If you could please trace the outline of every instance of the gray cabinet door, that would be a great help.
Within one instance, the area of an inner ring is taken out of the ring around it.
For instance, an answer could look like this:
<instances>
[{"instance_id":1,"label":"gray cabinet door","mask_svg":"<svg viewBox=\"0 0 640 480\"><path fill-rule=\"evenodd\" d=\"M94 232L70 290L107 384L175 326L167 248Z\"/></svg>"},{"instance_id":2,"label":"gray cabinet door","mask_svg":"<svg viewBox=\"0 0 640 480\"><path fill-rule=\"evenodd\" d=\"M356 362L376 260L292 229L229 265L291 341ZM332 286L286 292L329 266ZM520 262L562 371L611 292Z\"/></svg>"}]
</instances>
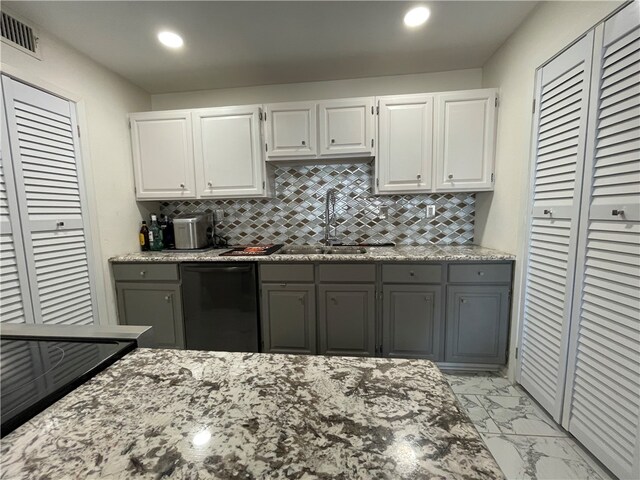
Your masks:
<instances>
[{"instance_id":1,"label":"gray cabinet door","mask_svg":"<svg viewBox=\"0 0 640 480\"><path fill-rule=\"evenodd\" d=\"M441 360L442 317L441 310L441 286L413 285L384 285L383 290L382 347L382 355L391 357L422 358L433 360Z\"/></svg>"},{"instance_id":2,"label":"gray cabinet door","mask_svg":"<svg viewBox=\"0 0 640 480\"><path fill-rule=\"evenodd\" d=\"M449 286L447 292L446 353L445 358L446 362L467 363L504 364L506 360L506 352L508 329L509 305L509 286L504 286L472 285L468 286Z\"/></svg>"},{"instance_id":3,"label":"gray cabinet door","mask_svg":"<svg viewBox=\"0 0 640 480\"><path fill-rule=\"evenodd\" d=\"M315 286L311 284L262 284L262 332L264 344L263 351L274 353L292 353L313 354L317 353L316 342L315 294Z\"/></svg>"},{"instance_id":4,"label":"gray cabinet door","mask_svg":"<svg viewBox=\"0 0 640 480\"><path fill-rule=\"evenodd\" d=\"M179 285L162 283L140 283L117 282L116 287L118 303L119 319L121 324L130 325L141 325L153 327L154 342L157 348L185 348L184 339L184 326L182 312L182 303Z\"/></svg>"},{"instance_id":5,"label":"gray cabinet door","mask_svg":"<svg viewBox=\"0 0 640 480\"><path fill-rule=\"evenodd\" d=\"M319 354L335 355L375 356L375 289L374 285L341 284L337 285L329 284L323 284L318 287L319 297L319 316L318 320L319 334Z\"/></svg>"}]
</instances>

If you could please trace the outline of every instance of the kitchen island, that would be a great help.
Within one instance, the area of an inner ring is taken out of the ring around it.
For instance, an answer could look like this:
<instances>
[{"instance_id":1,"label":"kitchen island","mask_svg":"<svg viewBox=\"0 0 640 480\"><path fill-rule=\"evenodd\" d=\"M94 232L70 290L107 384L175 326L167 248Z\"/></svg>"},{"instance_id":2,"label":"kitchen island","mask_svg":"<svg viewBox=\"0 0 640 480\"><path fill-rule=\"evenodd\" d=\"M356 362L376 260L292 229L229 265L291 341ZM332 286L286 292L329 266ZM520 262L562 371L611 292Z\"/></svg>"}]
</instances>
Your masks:
<instances>
[{"instance_id":1,"label":"kitchen island","mask_svg":"<svg viewBox=\"0 0 640 480\"><path fill-rule=\"evenodd\" d=\"M500 479L504 476L439 370L431 361L388 359L137 349L2 439L2 479L51 478L168 478L191 479L222 478L385 478Z\"/></svg>"}]
</instances>

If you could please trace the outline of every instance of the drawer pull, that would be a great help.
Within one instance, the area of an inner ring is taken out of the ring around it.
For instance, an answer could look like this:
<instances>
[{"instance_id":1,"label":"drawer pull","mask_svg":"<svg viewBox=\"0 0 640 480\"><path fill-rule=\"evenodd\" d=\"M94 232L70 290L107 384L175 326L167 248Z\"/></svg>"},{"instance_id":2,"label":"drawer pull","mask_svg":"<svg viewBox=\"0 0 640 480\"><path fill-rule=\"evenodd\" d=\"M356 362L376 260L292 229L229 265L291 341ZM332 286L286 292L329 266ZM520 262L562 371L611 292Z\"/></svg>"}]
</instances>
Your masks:
<instances>
[{"instance_id":1,"label":"drawer pull","mask_svg":"<svg viewBox=\"0 0 640 480\"><path fill-rule=\"evenodd\" d=\"M143 277L146 275L146 271L142 270L141 272L140 270L140 276Z\"/></svg>"},{"instance_id":2,"label":"drawer pull","mask_svg":"<svg viewBox=\"0 0 640 480\"><path fill-rule=\"evenodd\" d=\"M281 282L280 287L286 287L287 285L287 283L282 283Z\"/></svg>"},{"instance_id":3,"label":"drawer pull","mask_svg":"<svg viewBox=\"0 0 640 480\"><path fill-rule=\"evenodd\" d=\"M166 295L164 298L165 301L169 303L171 302L171 297L170 295Z\"/></svg>"},{"instance_id":4,"label":"drawer pull","mask_svg":"<svg viewBox=\"0 0 640 480\"><path fill-rule=\"evenodd\" d=\"M460 303L467 303L467 300L464 298L460 298Z\"/></svg>"},{"instance_id":5,"label":"drawer pull","mask_svg":"<svg viewBox=\"0 0 640 480\"><path fill-rule=\"evenodd\" d=\"M301 143L304 147L306 145L306 141L303 140Z\"/></svg>"},{"instance_id":6,"label":"drawer pull","mask_svg":"<svg viewBox=\"0 0 640 480\"><path fill-rule=\"evenodd\" d=\"M431 301L430 297L425 296L424 299L426 302L430 302Z\"/></svg>"},{"instance_id":7,"label":"drawer pull","mask_svg":"<svg viewBox=\"0 0 640 480\"><path fill-rule=\"evenodd\" d=\"M544 209L543 212L543 214L547 215L551 215L552 214L552 210L550 209Z\"/></svg>"},{"instance_id":8,"label":"drawer pull","mask_svg":"<svg viewBox=\"0 0 640 480\"><path fill-rule=\"evenodd\" d=\"M59 221L56 223L56 227L60 228L64 227L64 223L63 221Z\"/></svg>"},{"instance_id":9,"label":"drawer pull","mask_svg":"<svg viewBox=\"0 0 640 480\"><path fill-rule=\"evenodd\" d=\"M331 139L331 143L334 144L335 143L335 139Z\"/></svg>"},{"instance_id":10,"label":"drawer pull","mask_svg":"<svg viewBox=\"0 0 640 480\"><path fill-rule=\"evenodd\" d=\"M299 302L303 305L305 304L305 300L303 296L299 296L301 297L298 297Z\"/></svg>"},{"instance_id":11,"label":"drawer pull","mask_svg":"<svg viewBox=\"0 0 640 480\"><path fill-rule=\"evenodd\" d=\"M415 272L414 271L410 271L409 274L412 278L413 277L415 276Z\"/></svg>"},{"instance_id":12,"label":"drawer pull","mask_svg":"<svg viewBox=\"0 0 640 480\"><path fill-rule=\"evenodd\" d=\"M612 211L612 215L615 216L623 216L624 214L624 210L620 209L613 209Z\"/></svg>"},{"instance_id":13,"label":"drawer pull","mask_svg":"<svg viewBox=\"0 0 640 480\"><path fill-rule=\"evenodd\" d=\"M331 302L336 305L338 304L336 303L338 303L336 298L334 297L330 297Z\"/></svg>"},{"instance_id":14,"label":"drawer pull","mask_svg":"<svg viewBox=\"0 0 640 480\"><path fill-rule=\"evenodd\" d=\"M478 271L478 275L480 276L484 276L485 272L481 271Z\"/></svg>"}]
</instances>

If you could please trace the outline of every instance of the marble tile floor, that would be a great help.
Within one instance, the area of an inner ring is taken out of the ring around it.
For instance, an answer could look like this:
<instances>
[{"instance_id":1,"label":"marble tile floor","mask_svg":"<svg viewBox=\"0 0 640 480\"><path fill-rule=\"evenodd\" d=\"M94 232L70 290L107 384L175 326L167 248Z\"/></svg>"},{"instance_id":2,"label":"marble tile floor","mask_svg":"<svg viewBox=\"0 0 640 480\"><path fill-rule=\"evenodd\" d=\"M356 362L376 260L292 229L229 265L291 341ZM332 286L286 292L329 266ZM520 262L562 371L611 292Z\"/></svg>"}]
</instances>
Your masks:
<instances>
[{"instance_id":1,"label":"marble tile floor","mask_svg":"<svg viewBox=\"0 0 640 480\"><path fill-rule=\"evenodd\" d=\"M505 378L496 373L478 373L474 374L445 374L451 387L484 439L493 455L509 480L614 480L611 476L590 457L577 442L552 420L528 395L521 387L512 384Z\"/></svg>"}]
</instances>

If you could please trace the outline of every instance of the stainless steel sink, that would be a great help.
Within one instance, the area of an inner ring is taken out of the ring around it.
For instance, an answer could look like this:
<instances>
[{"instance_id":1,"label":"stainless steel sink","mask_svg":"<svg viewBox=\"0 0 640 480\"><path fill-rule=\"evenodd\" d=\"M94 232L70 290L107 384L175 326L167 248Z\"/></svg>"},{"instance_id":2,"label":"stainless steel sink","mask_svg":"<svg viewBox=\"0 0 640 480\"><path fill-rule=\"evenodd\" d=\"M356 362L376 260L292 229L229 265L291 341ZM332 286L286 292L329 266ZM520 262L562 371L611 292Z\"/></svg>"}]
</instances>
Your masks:
<instances>
[{"instance_id":1,"label":"stainless steel sink","mask_svg":"<svg viewBox=\"0 0 640 480\"><path fill-rule=\"evenodd\" d=\"M281 249L275 253L289 255L307 255L330 254L359 255L367 253L367 249L360 247L352 247L344 246L346 247L336 246L327 247L317 246L289 246Z\"/></svg>"},{"instance_id":2,"label":"stainless steel sink","mask_svg":"<svg viewBox=\"0 0 640 480\"><path fill-rule=\"evenodd\" d=\"M368 251L364 248L360 247L349 247L331 246L333 247L328 247L324 249L324 254L336 254L357 255L364 254Z\"/></svg>"},{"instance_id":3,"label":"stainless steel sink","mask_svg":"<svg viewBox=\"0 0 640 480\"><path fill-rule=\"evenodd\" d=\"M290 247L284 247L275 253L281 254L292 255L306 255L323 254L324 250L323 247L317 246L288 246Z\"/></svg>"}]
</instances>

